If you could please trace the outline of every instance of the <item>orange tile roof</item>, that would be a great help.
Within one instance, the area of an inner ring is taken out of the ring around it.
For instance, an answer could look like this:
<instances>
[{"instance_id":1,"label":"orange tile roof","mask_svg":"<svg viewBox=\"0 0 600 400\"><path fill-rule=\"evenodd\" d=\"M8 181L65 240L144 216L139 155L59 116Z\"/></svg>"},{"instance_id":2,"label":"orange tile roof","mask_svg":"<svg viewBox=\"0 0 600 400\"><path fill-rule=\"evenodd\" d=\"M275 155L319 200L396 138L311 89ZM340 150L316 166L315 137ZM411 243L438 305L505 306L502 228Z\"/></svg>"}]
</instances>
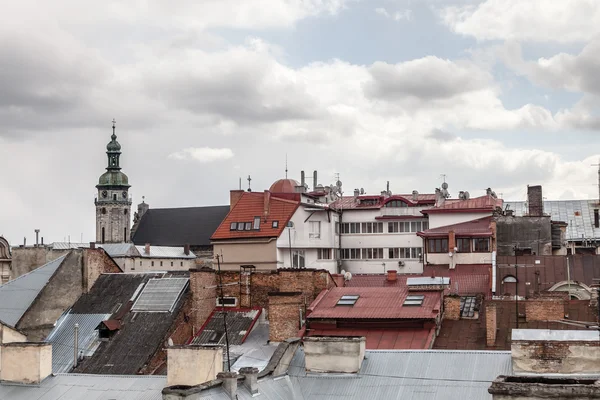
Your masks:
<instances>
[{"instance_id":1,"label":"orange tile roof","mask_svg":"<svg viewBox=\"0 0 600 400\"><path fill-rule=\"evenodd\" d=\"M237 239L267 237L279 237L288 222L298 207L300 202L280 198L272 196L270 192L267 191L263 192L244 192L241 197L216 230L210 240ZM254 217L261 217L260 229L256 230L230 230L231 223L250 223L253 225ZM269 211L267 215L264 214L264 208L265 196L268 196ZM277 227L273 227L273 220L278 222Z\"/></svg>"}]
</instances>

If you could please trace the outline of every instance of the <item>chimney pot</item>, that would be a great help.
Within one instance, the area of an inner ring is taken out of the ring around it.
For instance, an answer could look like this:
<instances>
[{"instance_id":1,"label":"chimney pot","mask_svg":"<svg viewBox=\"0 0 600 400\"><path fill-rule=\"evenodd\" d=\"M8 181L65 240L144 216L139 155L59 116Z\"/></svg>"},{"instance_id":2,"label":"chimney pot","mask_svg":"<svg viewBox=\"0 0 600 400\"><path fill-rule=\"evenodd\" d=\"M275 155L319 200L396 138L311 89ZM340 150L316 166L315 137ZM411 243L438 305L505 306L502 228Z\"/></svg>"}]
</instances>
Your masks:
<instances>
[{"instance_id":1,"label":"chimney pot","mask_svg":"<svg viewBox=\"0 0 600 400\"><path fill-rule=\"evenodd\" d=\"M223 380L222 387L229 397L233 400L237 399L237 382L238 374L235 372L221 372L217 374L217 379Z\"/></svg>"},{"instance_id":2,"label":"chimney pot","mask_svg":"<svg viewBox=\"0 0 600 400\"><path fill-rule=\"evenodd\" d=\"M92 250L96 248L96 243L94 242L90 242L90 249L92 249Z\"/></svg>"},{"instance_id":3,"label":"chimney pot","mask_svg":"<svg viewBox=\"0 0 600 400\"><path fill-rule=\"evenodd\" d=\"M259 369L254 367L244 367L239 370L240 374L244 376L244 385L247 389L253 396L258 394L258 387L257 380Z\"/></svg>"},{"instance_id":4,"label":"chimney pot","mask_svg":"<svg viewBox=\"0 0 600 400\"><path fill-rule=\"evenodd\" d=\"M388 270L387 273L387 281L392 282L397 280L397 271L395 270Z\"/></svg>"}]
</instances>

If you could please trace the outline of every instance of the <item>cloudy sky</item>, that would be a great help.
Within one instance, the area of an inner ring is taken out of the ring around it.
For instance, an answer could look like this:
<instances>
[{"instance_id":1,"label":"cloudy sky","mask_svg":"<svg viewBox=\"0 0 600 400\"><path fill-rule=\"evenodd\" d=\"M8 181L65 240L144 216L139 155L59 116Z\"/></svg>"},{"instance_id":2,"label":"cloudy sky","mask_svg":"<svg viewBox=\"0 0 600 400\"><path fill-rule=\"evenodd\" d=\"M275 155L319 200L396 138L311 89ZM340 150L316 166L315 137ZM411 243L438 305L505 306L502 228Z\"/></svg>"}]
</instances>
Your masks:
<instances>
[{"instance_id":1,"label":"cloudy sky","mask_svg":"<svg viewBox=\"0 0 600 400\"><path fill-rule=\"evenodd\" d=\"M105 146L109 140L111 120L116 118L118 139L123 146L122 167L130 179L134 205L144 196L152 208L228 204L228 191L251 174L253 190L262 190L284 175L286 153L291 177L299 178L300 170L319 170L319 183L330 184L339 172L346 194L359 187L378 193L389 179L392 192L433 192L445 173L452 195L463 189L477 196L490 186L505 199L525 200L526 184L542 184L547 199L595 198L600 140L600 4L595 0L178 0L55 1L0 0L0 232L13 244L34 240L33 229L40 228L46 241L93 240L95 227L94 188L106 165Z\"/></svg>"}]
</instances>

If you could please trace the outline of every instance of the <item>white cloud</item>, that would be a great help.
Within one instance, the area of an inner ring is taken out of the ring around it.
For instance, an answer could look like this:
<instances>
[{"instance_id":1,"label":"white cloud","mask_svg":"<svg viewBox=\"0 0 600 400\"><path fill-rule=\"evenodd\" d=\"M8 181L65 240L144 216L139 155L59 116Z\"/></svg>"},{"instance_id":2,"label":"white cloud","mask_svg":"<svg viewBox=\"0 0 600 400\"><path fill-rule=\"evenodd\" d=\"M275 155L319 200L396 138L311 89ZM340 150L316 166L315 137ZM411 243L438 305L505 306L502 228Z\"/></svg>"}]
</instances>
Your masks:
<instances>
[{"instance_id":1,"label":"white cloud","mask_svg":"<svg viewBox=\"0 0 600 400\"><path fill-rule=\"evenodd\" d=\"M540 42L556 42L563 43L587 41L600 33L600 8L596 0L568 0L563 1L543 0L487 0L477 5L453 6L445 7L440 10L441 19L455 33L474 37L479 40L505 40L510 39Z\"/></svg>"},{"instance_id":2,"label":"white cloud","mask_svg":"<svg viewBox=\"0 0 600 400\"><path fill-rule=\"evenodd\" d=\"M233 158L234 154L232 150L228 148L217 148L202 147L198 148L186 148L181 151L172 153L167 157L177 160L190 160L197 161L201 163L211 163L211 162L227 160Z\"/></svg>"},{"instance_id":3,"label":"white cloud","mask_svg":"<svg viewBox=\"0 0 600 400\"><path fill-rule=\"evenodd\" d=\"M402 10L403 11L390 12L384 8L380 7L375 9L375 12L380 15L381 15L386 18L394 20L394 21L411 20L412 16L412 10L408 9Z\"/></svg>"}]
</instances>

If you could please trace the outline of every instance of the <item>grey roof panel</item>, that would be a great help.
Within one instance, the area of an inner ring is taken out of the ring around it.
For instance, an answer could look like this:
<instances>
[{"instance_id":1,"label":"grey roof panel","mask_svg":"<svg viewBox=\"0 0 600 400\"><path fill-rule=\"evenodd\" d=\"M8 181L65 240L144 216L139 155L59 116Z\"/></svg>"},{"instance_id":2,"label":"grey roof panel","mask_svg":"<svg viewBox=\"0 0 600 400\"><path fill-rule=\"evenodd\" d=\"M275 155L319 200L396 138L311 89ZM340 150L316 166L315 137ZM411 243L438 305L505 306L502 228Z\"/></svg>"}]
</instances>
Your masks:
<instances>
[{"instance_id":1,"label":"grey roof panel","mask_svg":"<svg viewBox=\"0 0 600 400\"><path fill-rule=\"evenodd\" d=\"M161 279L150 279L140 294L132 308L132 312L168 312L172 311L178 299L185 288L189 280L188 278L163 278Z\"/></svg>"},{"instance_id":2,"label":"grey roof panel","mask_svg":"<svg viewBox=\"0 0 600 400\"><path fill-rule=\"evenodd\" d=\"M80 352L83 352L83 356L88 357L92 355L99 344L97 326L103 321L110 318L111 314L70 314L63 315L57 323L55 327L45 340L52 344L52 367L53 373L61 373L68 372L73 368L74 348L74 324L79 324L78 339L78 347Z\"/></svg>"},{"instance_id":3,"label":"grey roof panel","mask_svg":"<svg viewBox=\"0 0 600 400\"><path fill-rule=\"evenodd\" d=\"M0 321L14 328L18 322L29 308L38 295L68 255L64 255L34 270L0 286L0 302L3 306L0 310Z\"/></svg>"},{"instance_id":4,"label":"grey roof panel","mask_svg":"<svg viewBox=\"0 0 600 400\"><path fill-rule=\"evenodd\" d=\"M145 246L137 245L139 246L135 246L141 257L148 258L176 258L195 259L196 257L194 253L190 251L187 256L184 252L184 247L157 246L150 246L150 254L145 253Z\"/></svg>"}]
</instances>

